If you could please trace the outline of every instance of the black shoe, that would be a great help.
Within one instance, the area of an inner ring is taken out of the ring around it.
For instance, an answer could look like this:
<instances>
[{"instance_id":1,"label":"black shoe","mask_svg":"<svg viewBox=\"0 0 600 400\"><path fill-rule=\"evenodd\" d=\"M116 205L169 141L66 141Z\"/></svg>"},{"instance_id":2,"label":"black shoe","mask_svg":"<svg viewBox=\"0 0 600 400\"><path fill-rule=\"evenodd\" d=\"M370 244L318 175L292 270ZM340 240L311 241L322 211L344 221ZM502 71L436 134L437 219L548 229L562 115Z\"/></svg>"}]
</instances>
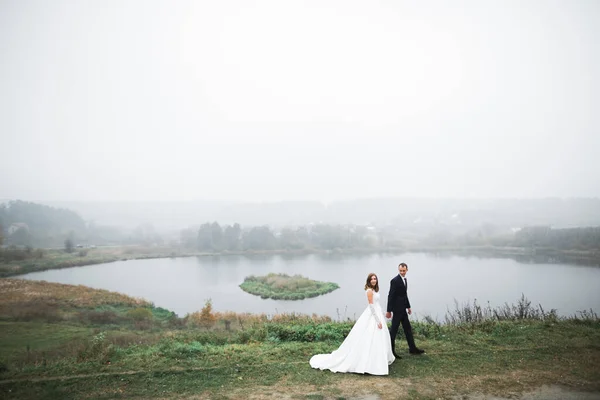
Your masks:
<instances>
[{"instance_id":1,"label":"black shoe","mask_svg":"<svg viewBox=\"0 0 600 400\"><path fill-rule=\"evenodd\" d=\"M396 359L401 359L402 357L395 353L397 352L393 351L393 354Z\"/></svg>"},{"instance_id":2,"label":"black shoe","mask_svg":"<svg viewBox=\"0 0 600 400\"><path fill-rule=\"evenodd\" d=\"M419 355L425 353L425 351L421 349L415 347L414 349L409 350L409 353L412 354Z\"/></svg>"}]
</instances>

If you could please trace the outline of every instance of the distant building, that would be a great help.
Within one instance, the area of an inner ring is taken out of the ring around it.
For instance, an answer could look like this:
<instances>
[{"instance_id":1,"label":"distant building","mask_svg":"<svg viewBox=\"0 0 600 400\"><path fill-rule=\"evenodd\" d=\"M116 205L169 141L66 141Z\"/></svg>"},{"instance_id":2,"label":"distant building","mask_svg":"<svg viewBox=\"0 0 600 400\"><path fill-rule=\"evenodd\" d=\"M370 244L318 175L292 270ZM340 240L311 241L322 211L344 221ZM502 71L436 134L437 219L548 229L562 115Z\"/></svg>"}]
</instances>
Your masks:
<instances>
[{"instance_id":1,"label":"distant building","mask_svg":"<svg viewBox=\"0 0 600 400\"><path fill-rule=\"evenodd\" d=\"M9 227L7 231L8 235L12 235L13 234L18 230L22 228L29 232L29 228L27 224L25 223L12 223Z\"/></svg>"}]
</instances>

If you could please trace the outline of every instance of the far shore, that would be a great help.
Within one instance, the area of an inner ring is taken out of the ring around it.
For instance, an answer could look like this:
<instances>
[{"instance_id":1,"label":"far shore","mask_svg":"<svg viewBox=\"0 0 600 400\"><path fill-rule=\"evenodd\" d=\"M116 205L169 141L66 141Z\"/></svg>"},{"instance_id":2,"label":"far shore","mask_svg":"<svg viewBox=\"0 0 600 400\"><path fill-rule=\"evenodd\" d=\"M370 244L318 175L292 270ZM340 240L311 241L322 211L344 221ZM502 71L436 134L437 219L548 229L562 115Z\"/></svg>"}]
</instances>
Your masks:
<instances>
[{"instance_id":1,"label":"far shore","mask_svg":"<svg viewBox=\"0 0 600 400\"><path fill-rule=\"evenodd\" d=\"M200 252L171 247L130 245L124 246L104 246L83 249L85 253L78 249L72 253L67 253L61 249L43 249L43 257L7 262L0 262L0 277L13 277L33 272L82 266L131 260L188 257L201 257L239 255L244 256L267 255L297 256L317 254L322 255L361 255L383 253L401 254L406 253L424 253L437 254L441 256L460 256L513 258L523 262L544 263L559 263L595 266L600 266L600 250L588 251L545 248L505 247L491 246L424 246L402 247L354 248L316 249L289 249Z\"/></svg>"}]
</instances>

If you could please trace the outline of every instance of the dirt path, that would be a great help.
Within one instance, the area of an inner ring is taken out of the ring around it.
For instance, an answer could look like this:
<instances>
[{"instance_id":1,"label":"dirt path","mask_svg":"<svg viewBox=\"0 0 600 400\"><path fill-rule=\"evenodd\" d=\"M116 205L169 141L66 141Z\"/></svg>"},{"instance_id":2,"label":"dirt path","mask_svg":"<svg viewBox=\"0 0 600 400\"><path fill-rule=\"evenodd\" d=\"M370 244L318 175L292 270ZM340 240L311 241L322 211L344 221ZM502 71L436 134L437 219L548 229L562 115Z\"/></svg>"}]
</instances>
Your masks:
<instances>
[{"instance_id":1,"label":"dirt path","mask_svg":"<svg viewBox=\"0 0 600 400\"><path fill-rule=\"evenodd\" d=\"M559 386L554 385L548 386L545 385L533 391L525 393L519 396L501 397L478 394L472 394L465 396L457 396L451 399L453 400L600 400L600 392L584 392L572 390Z\"/></svg>"},{"instance_id":2,"label":"dirt path","mask_svg":"<svg viewBox=\"0 0 600 400\"><path fill-rule=\"evenodd\" d=\"M334 384L324 388L290 386L285 384L269 386L252 386L248 388L238 388L222 394L230 399L257 400L296 399L302 396L313 395L324 400L343 398L350 400L397 400L415 398L459 400L600 400L600 391L585 391L570 387L555 385L544 385L537 387L534 382L530 381L526 388L517 385L520 374L515 372L504 375L493 376L502 380L508 389L503 390L501 394L493 395L483 393L479 390L482 386L477 384L480 379L465 378L459 382L453 381L460 387L465 389L463 394L457 394L448 388L447 382L438 380L432 381L426 380L414 381L410 378L370 381L369 386L365 385L364 377L357 375L349 375ZM0 380L0 385L22 382L41 382L67 380L88 379L101 376L131 376L151 372L146 370L122 371L30 378L21 378ZM212 368L171 368L160 372L191 371L202 372ZM188 400L199 400L210 399L204 393L187 397ZM175 397L181 400L181 394ZM170 399L166 396L163 400Z\"/></svg>"}]
</instances>

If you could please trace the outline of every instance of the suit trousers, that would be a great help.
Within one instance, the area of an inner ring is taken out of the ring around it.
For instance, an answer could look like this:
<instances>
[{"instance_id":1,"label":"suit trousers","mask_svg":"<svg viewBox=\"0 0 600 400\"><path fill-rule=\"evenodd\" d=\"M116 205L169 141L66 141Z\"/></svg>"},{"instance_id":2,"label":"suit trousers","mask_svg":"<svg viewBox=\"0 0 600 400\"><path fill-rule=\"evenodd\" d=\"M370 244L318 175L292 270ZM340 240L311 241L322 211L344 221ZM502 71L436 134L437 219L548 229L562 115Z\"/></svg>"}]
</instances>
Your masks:
<instances>
[{"instance_id":1,"label":"suit trousers","mask_svg":"<svg viewBox=\"0 0 600 400\"><path fill-rule=\"evenodd\" d=\"M395 339L397 335L399 329L399 325L402 324L403 330L408 344L409 350L413 350L416 348L412 332L412 328L406 311L402 312L393 312L392 323L390 329L390 333L392 349L395 354Z\"/></svg>"}]
</instances>

